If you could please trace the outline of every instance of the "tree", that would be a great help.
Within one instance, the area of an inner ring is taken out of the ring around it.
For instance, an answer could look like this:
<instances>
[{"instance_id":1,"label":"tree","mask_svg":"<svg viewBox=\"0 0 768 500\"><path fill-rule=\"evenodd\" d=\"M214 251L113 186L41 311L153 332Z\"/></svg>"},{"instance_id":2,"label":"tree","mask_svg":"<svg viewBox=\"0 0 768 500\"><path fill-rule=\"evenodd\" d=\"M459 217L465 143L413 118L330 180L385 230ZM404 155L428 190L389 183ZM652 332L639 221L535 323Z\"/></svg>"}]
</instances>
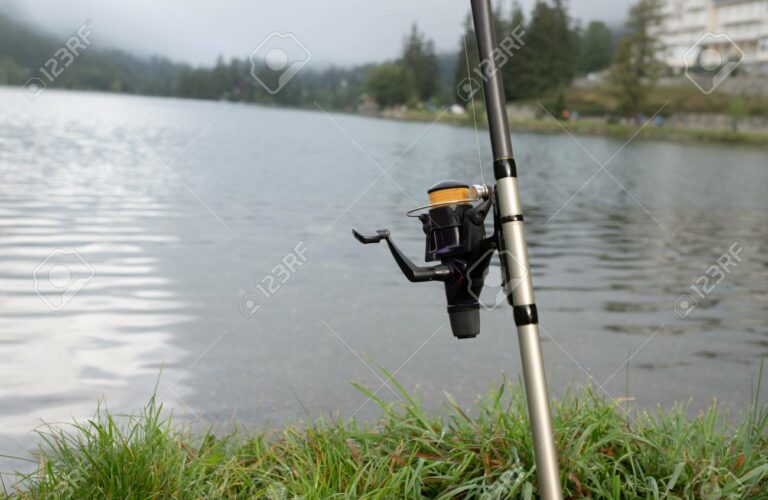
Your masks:
<instances>
[{"instance_id":1,"label":"tree","mask_svg":"<svg viewBox=\"0 0 768 500\"><path fill-rule=\"evenodd\" d=\"M591 21L588 26L582 37L580 45L580 54L578 68L581 73L588 73L598 71L609 67L612 61L613 55L613 34L606 24L600 21Z\"/></svg>"},{"instance_id":2,"label":"tree","mask_svg":"<svg viewBox=\"0 0 768 500\"><path fill-rule=\"evenodd\" d=\"M732 99L728 105L727 109L727 113L731 119L731 130L734 132L738 132L740 122L745 118L749 116L749 108L743 96L739 96Z\"/></svg>"},{"instance_id":3,"label":"tree","mask_svg":"<svg viewBox=\"0 0 768 500\"><path fill-rule=\"evenodd\" d=\"M530 89L527 88L526 77L527 71L527 62L529 50L526 50L525 16L519 3L516 0L513 5L510 17L502 33L502 38L505 36L510 36L514 33L522 34L523 43L521 47L513 52L505 65L501 68L505 89L505 94L509 100L515 100L527 97L531 95Z\"/></svg>"},{"instance_id":4,"label":"tree","mask_svg":"<svg viewBox=\"0 0 768 500\"><path fill-rule=\"evenodd\" d=\"M437 89L438 75L438 64L435 52L434 43L430 40L426 40L425 36L419 32L417 25L414 23L411 28L411 32L405 41L403 52L400 63L412 73L412 80L416 91L416 95L420 100L425 101L429 100L435 93Z\"/></svg>"},{"instance_id":5,"label":"tree","mask_svg":"<svg viewBox=\"0 0 768 500\"><path fill-rule=\"evenodd\" d=\"M521 52L526 61L524 74L518 75L521 80L523 97L538 97L552 90L567 85L574 77L578 55L578 38L572 26L563 0L554 0L550 3L543 0L538 0L534 7L527 29L524 46Z\"/></svg>"},{"instance_id":6,"label":"tree","mask_svg":"<svg viewBox=\"0 0 768 500\"><path fill-rule=\"evenodd\" d=\"M653 27L660 23L660 0L640 0L630 10L629 18L626 24L629 32L621 41L617 50L615 62L611 70L610 80L620 101L620 112L626 116L634 115L640 112L650 91L655 85L656 81L663 66L657 59L657 55L661 49L660 44L652 33Z\"/></svg>"},{"instance_id":7,"label":"tree","mask_svg":"<svg viewBox=\"0 0 768 500\"><path fill-rule=\"evenodd\" d=\"M24 82L24 71L12 59L4 57L0 57L0 84L6 85L5 84L17 85Z\"/></svg>"},{"instance_id":8,"label":"tree","mask_svg":"<svg viewBox=\"0 0 768 500\"><path fill-rule=\"evenodd\" d=\"M529 21L526 25L523 12L517 0L513 3L511 13L508 20L497 10L497 42L504 52L506 60L500 69L504 82L506 96L511 100L542 97L554 89L562 88L574 78L579 53L578 46L578 35L570 20L564 0L537 0ZM467 54L469 58L470 77L479 78L473 70L479 66L475 37L470 16L465 22L465 32L458 58L456 81L457 85L467 78ZM503 44L506 38L514 38L514 43ZM467 48L465 56L464 39Z\"/></svg>"},{"instance_id":9,"label":"tree","mask_svg":"<svg viewBox=\"0 0 768 500\"><path fill-rule=\"evenodd\" d=\"M386 63L369 69L365 79L364 86L367 93L376 100L380 106L385 108L407 103L414 95L414 79L409 69L398 63Z\"/></svg>"}]
</instances>

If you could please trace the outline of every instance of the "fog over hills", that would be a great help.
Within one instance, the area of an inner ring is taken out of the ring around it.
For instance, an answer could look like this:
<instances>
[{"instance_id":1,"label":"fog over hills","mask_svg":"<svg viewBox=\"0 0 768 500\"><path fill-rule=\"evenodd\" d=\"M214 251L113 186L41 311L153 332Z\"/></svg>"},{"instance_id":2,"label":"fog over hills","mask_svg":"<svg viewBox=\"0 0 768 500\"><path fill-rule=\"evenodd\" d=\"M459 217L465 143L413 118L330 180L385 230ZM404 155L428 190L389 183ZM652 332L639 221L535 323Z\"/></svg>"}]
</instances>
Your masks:
<instances>
[{"instance_id":1,"label":"fog over hills","mask_svg":"<svg viewBox=\"0 0 768 500\"><path fill-rule=\"evenodd\" d=\"M87 19L93 19L95 43L126 50L136 54L148 56L157 54L195 65L212 65L219 55L229 58L246 56L265 36L274 31L293 32L313 53L313 65L322 66L332 64L350 65L381 61L395 57L401 48L402 38L411 23L416 22L427 36L434 40L438 52L454 51L462 31L462 22L468 11L469 0L391 0L387 2L362 2L355 0L318 1L314 0L273 1L229 0L224 3L215 3L209 0L134 0L130 1L74 0L63 2L52 0L5 0L4 8L37 27L65 36L69 35ZM600 0L572 0L567 3L571 16L585 25L592 19L602 20L613 26L621 24L631 2L627 0L607 2ZM501 0L493 3L507 13L511 8L512 0ZM520 0L524 12L530 12L535 0Z\"/></svg>"}]
</instances>

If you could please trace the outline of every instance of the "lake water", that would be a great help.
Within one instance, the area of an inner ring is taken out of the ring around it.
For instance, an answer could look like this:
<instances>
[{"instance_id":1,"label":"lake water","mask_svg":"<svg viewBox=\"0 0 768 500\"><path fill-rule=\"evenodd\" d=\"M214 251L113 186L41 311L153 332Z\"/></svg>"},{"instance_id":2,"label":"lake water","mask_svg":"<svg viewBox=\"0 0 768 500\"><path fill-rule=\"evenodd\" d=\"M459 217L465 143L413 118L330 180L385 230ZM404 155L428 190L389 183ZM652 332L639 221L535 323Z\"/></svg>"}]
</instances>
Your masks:
<instances>
[{"instance_id":1,"label":"lake water","mask_svg":"<svg viewBox=\"0 0 768 500\"><path fill-rule=\"evenodd\" d=\"M421 263L424 239L419 223L403 213L426 200L427 187L447 177L475 182L492 180L487 136L471 128L211 102L49 91L31 103L18 88L0 89L0 455L25 455L35 439L30 431L41 421L60 422L92 415L99 399L115 411L137 410L155 391L176 414L207 425L235 420L260 426L322 415L374 417L377 411L349 382L359 380L377 389L381 383L368 367L384 366L432 408L449 392L465 407L503 379L519 377L519 355L510 308L504 306L482 312L482 334L473 341L455 341L448 328L441 285L407 283L383 245L362 246L351 237L350 228L389 228L404 251ZM748 402L761 358L768 354L768 151L743 147L681 144L515 133L515 145L549 380L554 395L590 376L612 397L630 397L641 407L693 398L693 409L705 406L714 398L740 409ZM740 261L700 298L684 320L674 306L711 269L730 248ZM385 387L378 393L390 401L396 397Z\"/></svg>"}]
</instances>

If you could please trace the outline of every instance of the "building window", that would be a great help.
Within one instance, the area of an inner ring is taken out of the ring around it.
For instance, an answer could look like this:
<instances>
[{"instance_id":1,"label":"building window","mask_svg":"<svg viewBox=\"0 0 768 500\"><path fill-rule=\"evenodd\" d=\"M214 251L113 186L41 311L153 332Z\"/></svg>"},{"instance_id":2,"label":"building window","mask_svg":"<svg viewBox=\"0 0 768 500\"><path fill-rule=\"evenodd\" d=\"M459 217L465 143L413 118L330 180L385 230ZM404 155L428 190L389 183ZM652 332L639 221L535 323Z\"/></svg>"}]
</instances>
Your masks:
<instances>
[{"instance_id":1,"label":"building window","mask_svg":"<svg viewBox=\"0 0 768 500\"><path fill-rule=\"evenodd\" d=\"M765 37L760 40L760 51L763 52L768 52L768 37Z\"/></svg>"}]
</instances>

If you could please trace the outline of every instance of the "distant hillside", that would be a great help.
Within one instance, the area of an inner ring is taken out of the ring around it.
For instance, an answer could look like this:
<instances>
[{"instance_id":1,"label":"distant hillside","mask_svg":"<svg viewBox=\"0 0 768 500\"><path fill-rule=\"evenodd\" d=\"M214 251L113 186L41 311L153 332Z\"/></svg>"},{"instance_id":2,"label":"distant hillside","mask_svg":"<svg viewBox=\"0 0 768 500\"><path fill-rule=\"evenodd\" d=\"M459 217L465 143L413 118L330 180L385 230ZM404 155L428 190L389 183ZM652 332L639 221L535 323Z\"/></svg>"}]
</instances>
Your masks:
<instances>
[{"instance_id":1,"label":"distant hillside","mask_svg":"<svg viewBox=\"0 0 768 500\"><path fill-rule=\"evenodd\" d=\"M44 82L50 87L121 92L139 94L207 99L224 99L249 102L271 103L295 106L313 106L315 102L333 109L353 109L363 92L363 83L366 73L373 65L362 65L350 68L329 67L320 71L306 68L284 89L276 95L269 94L251 77L251 62L247 57L226 61L220 58L213 67L195 68L189 65L177 63L165 58L140 58L124 51L89 47L51 84ZM0 84L23 85L32 76L40 76L39 68L65 44L66 40L39 31L0 12ZM453 53L438 56L438 73L441 86L452 87L456 57Z\"/></svg>"},{"instance_id":2,"label":"distant hillside","mask_svg":"<svg viewBox=\"0 0 768 500\"><path fill-rule=\"evenodd\" d=\"M315 102L337 109L353 107L362 92L362 82L370 65L347 68L330 67L321 71L304 70L280 93L273 96L256 83L251 74L251 64L247 57L225 61L221 58L214 67L198 68L159 57L142 58L120 50L89 47L52 83L45 81L47 86L60 88L109 91L162 96L174 96L207 99L225 99L249 102L273 103L296 106L311 106ZM66 40L39 31L0 12L0 85L22 85L32 77L40 77L40 67L65 45Z\"/></svg>"},{"instance_id":3,"label":"distant hillside","mask_svg":"<svg viewBox=\"0 0 768 500\"><path fill-rule=\"evenodd\" d=\"M99 90L113 90L131 93L159 95L170 95L174 93L174 85L179 76L188 69L187 65L175 63L165 58L140 58L119 50L100 50L89 46L50 86L54 87ZM0 84L20 85L27 81L28 77L37 75L37 70L63 46L66 40L43 33L0 12Z\"/></svg>"}]
</instances>

